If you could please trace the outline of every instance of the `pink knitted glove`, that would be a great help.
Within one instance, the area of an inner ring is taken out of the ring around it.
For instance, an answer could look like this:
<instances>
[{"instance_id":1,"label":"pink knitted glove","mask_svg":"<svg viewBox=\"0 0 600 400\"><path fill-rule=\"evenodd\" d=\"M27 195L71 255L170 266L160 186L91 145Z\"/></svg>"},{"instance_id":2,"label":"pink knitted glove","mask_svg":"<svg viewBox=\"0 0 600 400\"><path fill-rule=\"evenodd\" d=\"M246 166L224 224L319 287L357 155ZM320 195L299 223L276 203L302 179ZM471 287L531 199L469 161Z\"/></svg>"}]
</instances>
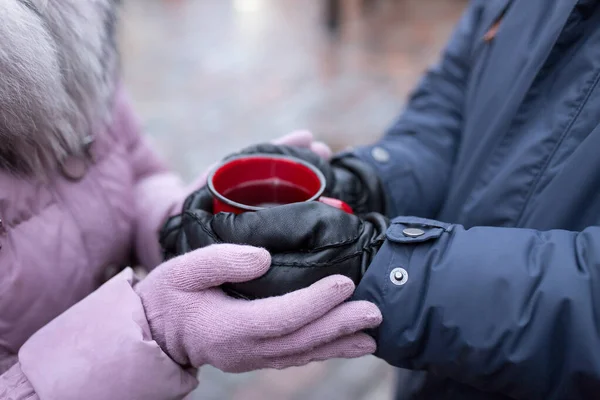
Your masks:
<instances>
[{"instance_id":1,"label":"pink knitted glove","mask_svg":"<svg viewBox=\"0 0 600 400\"><path fill-rule=\"evenodd\" d=\"M263 249L232 245L216 245L188 253L162 264L135 287L142 300L153 338L168 355L182 366L198 367L208 364L227 372L242 372L264 368L281 368L304 365L312 361L334 358L353 358L373 353L376 348L374 340L360 331L378 326L382 319L380 311L372 303L355 301L343 303L353 294L354 284L350 279L340 276L331 276L309 287L284 296L252 301L236 299L227 296L218 286L227 282L242 282L258 278L266 272L270 265L270 254Z\"/></svg>"},{"instance_id":2,"label":"pink knitted glove","mask_svg":"<svg viewBox=\"0 0 600 400\"><path fill-rule=\"evenodd\" d=\"M330 148L324 143L320 141L314 141L313 135L310 131L304 130L297 130L272 141L273 144L299 147L304 148L310 148L315 153L327 160L331 159L332 153Z\"/></svg>"}]
</instances>

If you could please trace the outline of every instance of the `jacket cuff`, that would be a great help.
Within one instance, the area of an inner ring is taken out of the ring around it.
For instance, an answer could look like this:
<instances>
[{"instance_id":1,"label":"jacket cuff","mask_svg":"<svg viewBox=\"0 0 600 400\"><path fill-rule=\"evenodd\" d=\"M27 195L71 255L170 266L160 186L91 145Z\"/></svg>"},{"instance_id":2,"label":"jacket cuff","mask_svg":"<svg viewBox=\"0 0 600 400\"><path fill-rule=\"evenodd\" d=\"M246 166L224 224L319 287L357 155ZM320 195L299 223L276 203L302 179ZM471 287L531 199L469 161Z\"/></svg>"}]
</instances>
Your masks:
<instances>
[{"instance_id":1,"label":"jacket cuff","mask_svg":"<svg viewBox=\"0 0 600 400\"><path fill-rule=\"evenodd\" d=\"M136 232L135 241L137 260L145 267L150 270L162 263L163 257L159 241L159 233L163 225L169 217L180 212L181 201L185 198L185 189L179 177L171 173L162 173L145 178L138 183L136 189Z\"/></svg>"},{"instance_id":2,"label":"jacket cuff","mask_svg":"<svg viewBox=\"0 0 600 400\"><path fill-rule=\"evenodd\" d=\"M383 322L379 327L370 332L378 343L377 356L385 360L393 366L412 369L414 366L410 364L414 349L413 343L416 336L421 334L416 327L420 326L419 303L427 289L431 270L424 267L423 262L432 246L454 229L454 225L417 217L398 217L393 220L386 233L386 240L369 267L353 295L355 300L366 300L378 306L383 316ZM388 349L395 349L391 353Z\"/></svg>"},{"instance_id":3,"label":"jacket cuff","mask_svg":"<svg viewBox=\"0 0 600 400\"><path fill-rule=\"evenodd\" d=\"M348 152L358 158L373 168L380 181L384 194L384 201L386 208L386 215L391 218L405 214L411 203L414 199L411 193L415 183L409 185L411 174L406 171L407 167L402 160L403 157L397 156L397 150L389 147L384 141L374 145L359 147Z\"/></svg>"},{"instance_id":4,"label":"jacket cuff","mask_svg":"<svg viewBox=\"0 0 600 400\"><path fill-rule=\"evenodd\" d=\"M19 358L22 370L41 399L48 400L78 400L84 398L91 400L132 400L139 399L150 400L181 399L194 389L198 382L196 378L169 358L152 338L141 301L132 288L134 281L133 271L128 268L34 334L20 349Z\"/></svg>"},{"instance_id":5,"label":"jacket cuff","mask_svg":"<svg viewBox=\"0 0 600 400\"><path fill-rule=\"evenodd\" d=\"M0 375L0 399L17 400L39 400L39 396L35 392L32 385L22 371L20 364L18 362L8 370L4 374Z\"/></svg>"}]
</instances>

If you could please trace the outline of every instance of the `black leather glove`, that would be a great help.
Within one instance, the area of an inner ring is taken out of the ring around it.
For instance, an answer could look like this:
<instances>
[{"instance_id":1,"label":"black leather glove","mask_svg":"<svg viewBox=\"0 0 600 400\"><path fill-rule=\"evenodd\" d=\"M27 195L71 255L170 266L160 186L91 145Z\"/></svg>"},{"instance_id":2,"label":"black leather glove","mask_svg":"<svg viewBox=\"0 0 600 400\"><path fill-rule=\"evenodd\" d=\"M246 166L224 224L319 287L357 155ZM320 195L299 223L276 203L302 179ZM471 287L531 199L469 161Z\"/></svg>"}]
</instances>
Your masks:
<instances>
[{"instance_id":1,"label":"black leather glove","mask_svg":"<svg viewBox=\"0 0 600 400\"><path fill-rule=\"evenodd\" d=\"M324 195L342 200L349 204L357 215L371 212L385 213L385 195L379 178L373 168L356 157L348 154L335 157L330 161L325 160L309 149L289 146L270 144L259 144L245 149L235 155L266 153L264 154L272 154L289 155L303 160L310 163L316 167L324 174L327 186Z\"/></svg>"},{"instance_id":2,"label":"black leather glove","mask_svg":"<svg viewBox=\"0 0 600 400\"><path fill-rule=\"evenodd\" d=\"M161 243L168 258L216 243L244 244L265 248L272 254L272 267L264 276L253 281L239 284L229 284L224 287L231 295L250 299L261 298L280 295L306 287L329 275L340 274L348 277L358 284L384 240L389 220L380 214L372 213L359 217L318 202L295 203L242 214L220 213L216 215L206 211L206 207L212 200L209 191L203 188L189 197L185 204L183 214L173 218L165 225L161 235Z\"/></svg>"}]
</instances>

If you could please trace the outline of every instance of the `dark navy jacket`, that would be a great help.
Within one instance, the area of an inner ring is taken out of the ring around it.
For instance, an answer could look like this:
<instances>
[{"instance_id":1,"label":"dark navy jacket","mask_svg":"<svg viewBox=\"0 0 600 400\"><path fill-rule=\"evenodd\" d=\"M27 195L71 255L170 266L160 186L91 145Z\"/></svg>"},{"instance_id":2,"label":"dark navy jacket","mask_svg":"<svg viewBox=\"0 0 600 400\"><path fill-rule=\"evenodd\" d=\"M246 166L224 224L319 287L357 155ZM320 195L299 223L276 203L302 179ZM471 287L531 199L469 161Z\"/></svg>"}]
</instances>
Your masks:
<instances>
[{"instance_id":1,"label":"dark navy jacket","mask_svg":"<svg viewBox=\"0 0 600 400\"><path fill-rule=\"evenodd\" d=\"M358 155L376 168L387 190L389 214L395 218L387 233L387 239L358 288L355 296L378 304L385 320L374 333L379 345L377 355L396 367L426 372L403 373L399 399L600 399L600 226L600 67L600 0L475 0L470 4L438 64L425 75L396 124L377 144L355 150ZM495 38L484 41L484 36L500 20Z\"/></svg>"}]
</instances>

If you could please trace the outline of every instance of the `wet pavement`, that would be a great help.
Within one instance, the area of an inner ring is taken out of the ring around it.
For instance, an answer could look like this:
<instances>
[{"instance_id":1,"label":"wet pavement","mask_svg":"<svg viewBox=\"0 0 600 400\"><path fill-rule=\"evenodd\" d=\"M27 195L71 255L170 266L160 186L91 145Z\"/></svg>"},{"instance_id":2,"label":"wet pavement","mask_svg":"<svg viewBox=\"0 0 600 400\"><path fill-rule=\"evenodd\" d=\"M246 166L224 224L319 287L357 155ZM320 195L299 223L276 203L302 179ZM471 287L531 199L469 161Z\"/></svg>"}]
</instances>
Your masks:
<instances>
[{"instance_id":1,"label":"wet pavement","mask_svg":"<svg viewBox=\"0 0 600 400\"><path fill-rule=\"evenodd\" d=\"M372 7L362 8L359 0L342 0L342 21L338 35L330 35L324 24L324 0L125 0L121 41L125 82L130 90L145 130L157 149L186 180L192 180L211 163L244 146L274 138L295 129L306 128L336 149L375 141L399 114L406 97L426 67L435 60L466 3L462 0L371 0ZM391 399L393 394L393 370L372 356L358 360L335 360L282 371L261 371L239 375L225 374L211 368L204 368L200 374L201 385L192 398L205 400L304 399L377 400Z\"/></svg>"}]
</instances>

